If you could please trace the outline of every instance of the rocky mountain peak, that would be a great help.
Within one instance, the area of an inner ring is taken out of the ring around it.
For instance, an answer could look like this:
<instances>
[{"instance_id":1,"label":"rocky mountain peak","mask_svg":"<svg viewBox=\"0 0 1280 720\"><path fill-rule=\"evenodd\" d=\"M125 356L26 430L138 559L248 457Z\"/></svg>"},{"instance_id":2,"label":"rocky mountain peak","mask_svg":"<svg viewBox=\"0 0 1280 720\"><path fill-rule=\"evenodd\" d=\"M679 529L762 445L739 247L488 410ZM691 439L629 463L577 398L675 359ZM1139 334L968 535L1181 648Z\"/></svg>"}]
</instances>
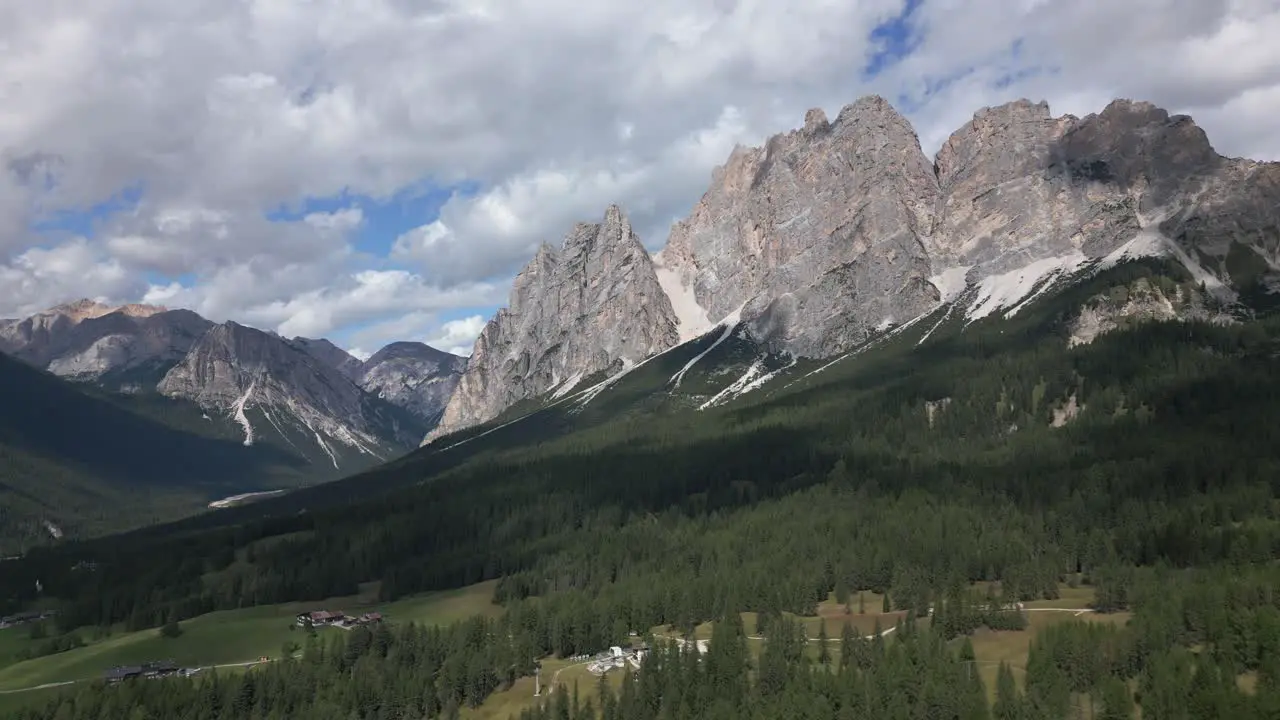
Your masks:
<instances>
[{"instance_id":1,"label":"rocky mountain peak","mask_svg":"<svg viewBox=\"0 0 1280 720\"><path fill-rule=\"evenodd\" d=\"M377 408L369 406L365 392L337 368L317 359L302 346L270 333L229 321L210 328L188 354L167 373L156 389L165 396L192 401L211 414L220 413L239 423L245 435L245 445L252 445L256 436L270 426L287 438L293 435L317 444L338 468L340 449L345 448L359 454L378 455L382 437L395 437L396 427L389 427ZM399 442L412 442L406 437L398 437Z\"/></svg>"},{"instance_id":2,"label":"rocky mountain peak","mask_svg":"<svg viewBox=\"0 0 1280 720\"><path fill-rule=\"evenodd\" d=\"M120 313L129 317L147 317L167 311L166 307L142 304L109 305L85 298L54 307L40 314L57 315L64 316L74 323L78 323L84 320L96 318L115 313Z\"/></svg>"},{"instance_id":3,"label":"rocky mountain peak","mask_svg":"<svg viewBox=\"0 0 1280 720\"><path fill-rule=\"evenodd\" d=\"M193 312L146 305L111 306L85 299L51 308L26 318L0 323L0 350L35 366L68 378L84 381L106 381L108 377L117 378L107 384L154 383L166 370L180 359L211 324Z\"/></svg>"},{"instance_id":4,"label":"rocky mountain peak","mask_svg":"<svg viewBox=\"0 0 1280 720\"><path fill-rule=\"evenodd\" d=\"M671 303L656 277L653 262L621 208L610 205L600 223L577 223L567 235L558 251L544 244L513 284L508 308L499 311L482 331L466 369L437 427L426 440L494 418L515 402L552 393L565 393L589 376L633 364L678 342L677 323Z\"/></svg>"},{"instance_id":5,"label":"rocky mountain peak","mask_svg":"<svg viewBox=\"0 0 1280 720\"><path fill-rule=\"evenodd\" d=\"M439 418L467 366L467 359L444 352L419 342L400 341L389 344L375 353L362 365L356 378L359 385L366 391L412 413L427 422L434 422Z\"/></svg>"},{"instance_id":6,"label":"rocky mountain peak","mask_svg":"<svg viewBox=\"0 0 1280 720\"><path fill-rule=\"evenodd\" d=\"M389 344L374 353L364 364L367 367L394 360L408 359L434 362L438 364L465 363L465 359L447 352L439 350L421 342L411 341L397 341Z\"/></svg>"},{"instance_id":7,"label":"rocky mountain peak","mask_svg":"<svg viewBox=\"0 0 1280 720\"><path fill-rule=\"evenodd\" d=\"M290 342L299 347L309 355L319 361L336 369L345 376L353 379L358 376L363 365L361 361L328 340L323 338L317 339L301 337L294 337Z\"/></svg>"},{"instance_id":8,"label":"rocky mountain peak","mask_svg":"<svg viewBox=\"0 0 1280 720\"><path fill-rule=\"evenodd\" d=\"M812 108L805 112L803 131L809 134L827 131L830 126L827 116L824 110L820 108Z\"/></svg>"},{"instance_id":9,"label":"rocky mountain peak","mask_svg":"<svg viewBox=\"0 0 1280 720\"><path fill-rule=\"evenodd\" d=\"M936 301L936 291L927 281L929 266L921 239L929 234L938 192L936 177L909 122L884 99L873 95L846 106L824 130L817 113L807 113L805 128L771 137L762 148L737 149L687 219L676 224L662 253L663 265L688 283L695 302L714 321L739 311L758 336L778 348L815 356L858 340L884 321L905 321ZM852 296L877 308L876 317L853 318L839 310Z\"/></svg>"}]
</instances>

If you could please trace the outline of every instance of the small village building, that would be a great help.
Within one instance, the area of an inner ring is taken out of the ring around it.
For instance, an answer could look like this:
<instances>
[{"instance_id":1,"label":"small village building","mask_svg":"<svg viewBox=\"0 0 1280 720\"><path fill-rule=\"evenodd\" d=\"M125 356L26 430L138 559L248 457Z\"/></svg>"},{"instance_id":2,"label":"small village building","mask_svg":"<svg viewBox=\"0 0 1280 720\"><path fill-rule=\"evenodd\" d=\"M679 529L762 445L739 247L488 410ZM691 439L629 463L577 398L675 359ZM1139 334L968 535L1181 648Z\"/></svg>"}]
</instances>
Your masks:
<instances>
[{"instance_id":1,"label":"small village building","mask_svg":"<svg viewBox=\"0 0 1280 720\"><path fill-rule=\"evenodd\" d=\"M315 626L335 624L343 621L347 618L344 613L321 610L302 613L297 616L297 625L304 626L308 624Z\"/></svg>"},{"instance_id":2,"label":"small village building","mask_svg":"<svg viewBox=\"0 0 1280 720\"><path fill-rule=\"evenodd\" d=\"M111 668L104 673L104 679L109 683L113 684L139 677L143 674L142 666L119 666Z\"/></svg>"},{"instance_id":3,"label":"small village building","mask_svg":"<svg viewBox=\"0 0 1280 720\"><path fill-rule=\"evenodd\" d=\"M149 662L141 665L121 666L113 667L104 673L103 679L109 683L113 684L137 678L143 678L150 679L167 677L180 673L180 668L171 661L161 661L159 662Z\"/></svg>"}]
</instances>

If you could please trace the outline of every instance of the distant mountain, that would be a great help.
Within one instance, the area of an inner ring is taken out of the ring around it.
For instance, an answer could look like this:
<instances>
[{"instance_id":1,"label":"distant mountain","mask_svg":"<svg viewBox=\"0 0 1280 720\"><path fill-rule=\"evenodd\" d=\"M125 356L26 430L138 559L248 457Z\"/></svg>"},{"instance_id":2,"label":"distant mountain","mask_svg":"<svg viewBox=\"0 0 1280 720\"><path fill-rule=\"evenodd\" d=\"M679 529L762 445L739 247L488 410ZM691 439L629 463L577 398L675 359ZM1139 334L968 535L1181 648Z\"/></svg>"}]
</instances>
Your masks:
<instances>
[{"instance_id":1,"label":"distant mountain","mask_svg":"<svg viewBox=\"0 0 1280 720\"><path fill-rule=\"evenodd\" d=\"M621 370L679 342L676 314L659 281L646 250L621 209L611 205L601 223L578 223L558 249L545 244L513 281L509 306L500 310L486 326L477 341L466 370L437 427L427 440L492 419L520 400L569 391L594 374Z\"/></svg>"},{"instance_id":2,"label":"distant mountain","mask_svg":"<svg viewBox=\"0 0 1280 720\"><path fill-rule=\"evenodd\" d=\"M155 384L171 366L178 362L213 324L193 312L146 305L106 306L86 299L44 311L25 319L0 321L0 351L65 378L89 382L114 389L128 391Z\"/></svg>"},{"instance_id":3,"label":"distant mountain","mask_svg":"<svg viewBox=\"0 0 1280 720\"><path fill-rule=\"evenodd\" d=\"M86 299L45 310L28 318L0 321L0 351L66 379L125 396L120 401L169 425L219 437L240 436L242 445L271 445L311 464L310 481L317 482L369 467L413 448L438 419L466 361L415 343L395 343L364 363L326 339L286 338L231 322L215 324L190 311L143 305L109 306Z\"/></svg>"},{"instance_id":4,"label":"distant mountain","mask_svg":"<svg viewBox=\"0 0 1280 720\"><path fill-rule=\"evenodd\" d=\"M760 148L736 147L688 218L676 223L664 248L652 258L642 251L620 208L610 206L603 225L577 225L559 251L545 244L513 284L510 303L484 329L458 389L429 440L507 415L513 407L543 406L628 371L646 359L707 334L743 338L759 347L762 372L781 358L831 359L945 308L969 321L1012 309L1062 280L1134 257L1171 257L1219 302L1264 306L1280 300L1280 164L1220 157L1193 121L1142 102L1118 100L1088 117L1052 116L1047 105L1023 100L981 110L950 137L932 161L923 154L911 124L883 98L871 96L848 105L830 122L822 109L809 110L802 128L772 137ZM1178 313L1202 307L1183 298ZM742 381L760 387L759 376Z\"/></svg>"},{"instance_id":5,"label":"distant mountain","mask_svg":"<svg viewBox=\"0 0 1280 720\"><path fill-rule=\"evenodd\" d=\"M454 391L467 364L467 359L441 351L419 342L394 342L378 351L356 369L352 377L367 392L400 408L433 425L438 421Z\"/></svg>"},{"instance_id":6,"label":"distant mountain","mask_svg":"<svg viewBox=\"0 0 1280 720\"><path fill-rule=\"evenodd\" d=\"M300 345L271 334L229 321L211 328L177 365L171 368L156 388L163 396L191 401L207 411L221 413L238 424L244 433L244 445L253 445L264 433L273 432L291 447L314 460L327 461L336 470L343 470L343 462L357 466L387 459L412 446L427 426L409 413L369 395L339 369L319 360Z\"/></svg>"},{"instance_id":7,"label":"distant mountain","mask_svg":"<svg viewBox=\"0 0 1280 720\"><path fill-rule=\"evenodd\" d=\"M72 384L0 353L0 467L0 556L57 537L79 537L147 524L202 510L209 501L232 494L299 485L304 483L308 467L301 458L269 445L244 448L236 438L205 430L203 434L191 432L132 409L108 396L90 394L90 386Z\"/></svg>"}]
</instances>

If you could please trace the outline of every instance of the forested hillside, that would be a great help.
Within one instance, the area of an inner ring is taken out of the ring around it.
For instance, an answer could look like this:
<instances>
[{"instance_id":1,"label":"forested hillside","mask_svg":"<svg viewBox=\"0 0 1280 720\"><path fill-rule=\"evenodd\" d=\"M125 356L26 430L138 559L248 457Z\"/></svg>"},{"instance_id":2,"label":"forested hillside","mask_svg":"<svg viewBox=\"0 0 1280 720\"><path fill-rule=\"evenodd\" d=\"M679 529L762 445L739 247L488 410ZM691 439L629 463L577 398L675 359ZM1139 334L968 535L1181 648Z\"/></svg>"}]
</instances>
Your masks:
<instances>
[{"instance_id":1,"label":"forested hillside","mask_svg":"<svg viewBox=\"0 0 1280 720\"><path fill-rule=\"evenodd\" d=\"M52 532L46 522L68 537L97 534L166 520L202 508L208 500L277 483L287 483L299 473L299 460L268 446L244 448L237 441L200 434L157 419L165 408L157 408L156 413L141 413L1 354L0 358L0 479L0 556L49 540Z\"/></svg>"},{"instance_id":2,"label":"forested hillside","mask_svg":"<svg viewBox=\"0 0 1280 720\"><path fill-rule=\"evenodd\" d=\"M154 626L221 608L342 595L377 579L384 599L495 578L507 615L438 632L407 628L351 635L340 645L239 678L83 689L75 703L57 701L31 717L94 717L127 701L154 717L433 717L479 703L545 656L594 652L658 625L686 632L702 621L724 618L702 663L669 650L652 653L635 679L587 710L558 693L545 712L556 718L814 717L1125 718L1140 704L1144 718L1274 717L1280 670L1274 559L1280 543L1275 496L1280 458L1280 319L1239 312L1237 323L1171 322L1138 324L1069 349L1070 325L1084 303L1142 281L1195 286L1179 269L1154 260L1123 265L1030 304L1011 318L988 317L967 326L943 312L824 369L797 367L792 384L705 411L641 399L589 424L565 417L516 424L446 453L424 451L327 493L366 496L348 506L326 507L317 493L269 505L276 514L231 527L184 526L35 552L7 566L0 587L13 606L34 600L34 580L59 601L64 625ZM1127 626L1108 629L1073 623L1038 640L1025 668L1002 668L993 709L967 667L965 634L994 621L989 608L1057 595L1067 583L1093 586L1098 610L1133 612ZM807 659L782 613L811 614L818 601L865 591L881 592L920 621L829 663ZM755 611L771 618L760 658L744 657L735 611ZM971 583L998 581L998 598L970 598ZM658 361L645 368L661 379L670 368ZM1249 693L1236 688L1241 676L1254 678ZM639 370L626 383L650 382Z\"/></svg>"}]
</instances>

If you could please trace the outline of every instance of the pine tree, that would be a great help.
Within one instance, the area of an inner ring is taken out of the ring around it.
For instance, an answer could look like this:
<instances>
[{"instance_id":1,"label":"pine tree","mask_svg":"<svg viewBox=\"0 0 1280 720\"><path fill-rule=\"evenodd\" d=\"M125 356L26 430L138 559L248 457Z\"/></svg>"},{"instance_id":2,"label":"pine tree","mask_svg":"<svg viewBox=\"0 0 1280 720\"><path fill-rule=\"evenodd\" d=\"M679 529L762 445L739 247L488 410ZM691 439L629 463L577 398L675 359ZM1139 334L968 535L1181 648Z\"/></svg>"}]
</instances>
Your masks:
<instances>
[{"instance_id":1,"label":"pine tree","mask_svg":"<svg viewBox=\"0 0 1280 720\"><path fill-rule=\"evenodd\" d=\"M176 638L182 635L183 631L178 621L176 610L171 610L165 624L161 629L160 633L162 637L170 639Z\"/></svg>"},{"instance_id":2,"label":"pine tree","mask_svg":"<svg viewBox=\"0 0 1280 720\"><path fill-rule=\"evenodd\" d=\"M841 669L848 667L852 662L854 657L856 640L853 627L847 620L843 625L841 634L840 655L839 665Z\"/></svg>"},{"instance_id":3,"label":"pine tree","mask_svg":"<svg viewBox=\"0 0 1280 720\"><path fill-rule=\"evenodd\" d=\"M819 663L824 666L829 666L832 660L829 646L828 637L825 620L820 618L818 639L819 649Z\"/></svg>"},{"instance_id":4,"label":"pine tree","mask_svg":"<svg viewBox=\"0 0 1280 720\"><path fill-rule=\"evenodd\" d=\"M1115 677L1108 677L1103 681L1101 689L1101 710L1097 716L1098 720L1131 720L1134 712L1134 704L1128 688L1123 680Z\"/></svg>"},{"instance_id":5,"label":"pine tree","mask_svg":"<svg viewBox=\"0 0 1280 720\"><path fill-rule=\"evenodd\" d=\"M993 720L1025 720L1026 716L1023 705L1023 700L1016 686L1012 671L1007 663L1001 661L997 674L996 697L992 712Z\"/></svg>"}]
</instances>

